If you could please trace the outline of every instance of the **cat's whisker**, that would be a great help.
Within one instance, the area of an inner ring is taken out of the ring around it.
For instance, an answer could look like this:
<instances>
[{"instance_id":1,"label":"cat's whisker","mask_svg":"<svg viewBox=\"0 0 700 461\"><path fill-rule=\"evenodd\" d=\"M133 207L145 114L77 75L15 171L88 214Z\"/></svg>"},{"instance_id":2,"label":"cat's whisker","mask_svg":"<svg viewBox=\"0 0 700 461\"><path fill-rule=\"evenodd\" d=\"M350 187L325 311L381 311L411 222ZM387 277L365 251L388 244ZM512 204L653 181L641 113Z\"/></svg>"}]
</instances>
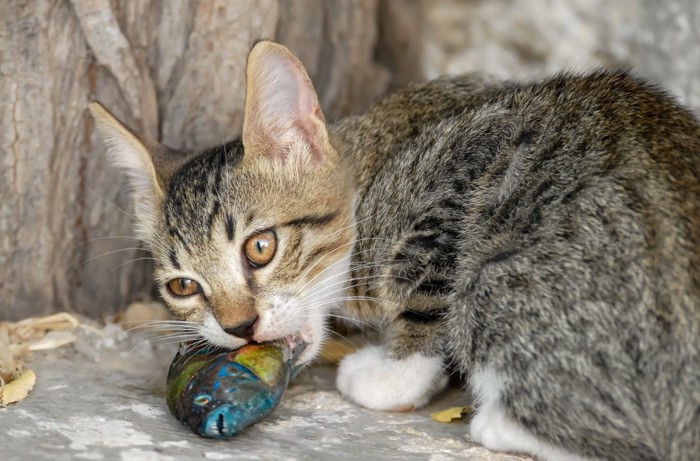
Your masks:
<instances>
[{"instance_id":1,"label":"cat's whisker","mask_svg":"<svg viewBox=\"0 0 700 461\"><path fill-rule=\"evenodd\" d=\"M313 305L315 302L314 297L318 292L323 291L324 298L337 293L348 293L350 289L365 285L370 282L368 280L362 283L349 283L352 282L359 281L356 279L352 279L348 280L345 280L321 287L324 289L313 290L299 297L299 304L303 306L306 305ZM324 291L328 289L340 285L340 287L328 292Z\"/></svg>"},{"instance_id":2,"label":"cat's whisker","mask_svg":"<svg viewBox=\"0 0 700 461\"><path fill-rule=\"evenodd\" d=\"M185 340L195 339L199 336L192 334L187 334L187 336L183 335L164 335L158 336L154 338L148 338L142 341L137 344L126 353L129 355L138 348L148 344L154 345L155 344L166 344L172 342L177 342Z\"/></svg>"},{"instance_id":3,"label":"cat's whisker","mask_svg":"<svg viewBox=\"0 0 700 461\"><path fill-rule=\"evenodd\" d=\"M343 258L331 264L325 268L309 280L302 286L299 288L297 287L292 290L293 292L298 293L303 292L304 289L315 280L322 275L327 271L331 269L336 265L344 261L344 258ZM299 277L300 281L304 279L307 274L328 255L325 255L317 261ZM354 252L347 256L349 258L371 250L364 250L361 252ZM346 272L342 272L329 278L339 277L346 274ZM354 243L355 242L349 242L333 250L334 251L347 245Z\"/></svg>"},{"instance_id":4,"label":"cat's whisker","mask_svg":"<svg viewBox=\"0 0 700 461\"><path fill-rule=\"evenodd\" d=\"M80 267L85 265L96 259L113 254L125 251L135 251L144 250L143 248L135 247L127 247L109 251L92 257L73 266L68 269L68 272L75 270Z\"/></svg>"},{"instance_id":5,"label":"cat's whisker","mask_svg":"<svg viewBox=\"0 0 700 461\"><path fill-rule=\"evenodd\" d=\"M326 258L339 249L349 245L351 245L355 242L351 241L337 247L336 248L320 258L313 264L302 273L299 277L299 281L303 281L308 274L319 264ZM335 267L335 265L343 262L346 258L341 258L337 261L336 261L325 268L313 277L302 286L299 288L298 286L300 282L297 282L297 286L292 289L293 292L298 292L304 290L308 284L312 283L314 280L323 274L328 270Z\"/></svg>"},{"instance_id":6,"label":"cat's whisker","mask_svg":"<svg viewBox=\"0 0 700 461\"><path fill-rule=\"evenodd\" d=\"M135 258L122 263L110 270L101 277L106 277L117 270L126 265L129 264L139 261L147 260L151 260L155 261L156 259L152 257L143 257L139 258Z\"/></svg>"},{"instance_id":7,"label":"cat's whisker","mask_svg":"<svg viewBox=\"0 0 700 461\"><path fill-rule=\"evenodd\" d=\"M340 297L314 304L310 303L299 307L299 311L303 313L311 313L311 316L319 316L321 317L334 315L335 309L331 308L338 308L338 310L343 310L340 308L349 302L370 301L375 302L380 305L384 304L393 305L396 307L401 307L398 305L380 298L370 297ZM316 309L330 305L331 309L325 309L325 312L318 314Z\"/></svg>"},{"instance_id":8,"label":"cat's whisker","mask_svg":"<svg viewBox=\"0 0 700 461\"><path fill-rule=\"evenodd\" d=\"M385 240L390 241L390 239L382 238L363 238L349 241L344 244L340 245L327 253L327 254L323 256L308 268L299 278L301 280L322 261L336 251L344 247L349 245L353 245L360 241L369 240ZM342 257L341 259L333 263L326 268L314 277L311 281L322 274L327 270L344 260ZM351 252L348 256L350 259L354 256L358 255L371 250L367 249L360 252Z\"/></svg>"},{"instance_id":9,"label":"cat's whisker","mask_svg":"<svg viewBox=\"0 0 700 461\"><path fill-rule=\"evenodd\" d=\"M199 329L197 328L181 328L169 326L163 326L161 327L153 327L146 329L141 330L133 329L128 330L126 333L146 334L149 333L168 333L166 334L175 333L198 333Z\"/></svg>"},{"instance_id":10,"label":"cat's whisker","mask_svg":"<svg viewBox=\"0 0 700 461\"><path fill-rule=\"evenodd\" d=\"M206 348L213 350L219 350L221 349L213 345L207 340L201 337L198 339L193 341L187 345L188 349L195 349L200 350ZM178 366L181 362L181 366L186 366L187 362L194 358L196 354L192 354L188 356L183 354L178 360L176 360L173 366ZM183 363L182 361L183 357L187 357Z\"/></svg>"},{"instance_id":11,"label":"cat's whisker","mask_svg":"<svg viewBox=\"0 0 700 461\"><path fill-rule=\"evenodd\" d=\"M137 237L131 236L103 236L99 237L95 237L84 240L70 248L70 251L73 251L82 246L93 242L107 240L115 240L120 239L135 240L146 243L146 241Z\"/></svg>"},{"instance_id":12,"label":"cat's whisker","mask_svg":"<svg viewBox=\"0 0 700 461\"><path fill-rule=\"evenodd\" d=\"M302 293L299 297L301 300L314 295L321 291L324 291L334 286L355 281L362 280L383 279L385 278L402 280L407 281L412 281L409 279L389 274L379 274L377 275L373 275L357 277L347 279L332 283L328 285L324 284L319 284L309 289L306 293ZM358 285L354 285L353 287L360 286ZM347 286L350 288L350 285Z\"/></svg>"},{"instance_id":13,"label":"cat's whisker","mask_svg":"<svg viewBox=\"0 0 700 461\"><path fill-rule=\"evenodd\" d=\"M142 328L135 327L124 332L127 333L134 333L141 334L161 332L196 332L199 330L196 328L184 328L173 326L161 326L159 327Z\"/></svg>"},{"instance_id":14,"label":"cat's whisker","mask_svg":"<svg viewBox=\"0 0 700 461\"><path fill-rule=\"evenodd\" d=\"M131 235L125 235L123 236L106 236L90 238L83 241L77 244L70 249L70 251L74 251L78 248L82 246L96 241L109 240L135 240L144 244L144 247L139 247L145 251L150 251L149 248L150 246L154 246L165 252L169 251L168 250L166 243L162 238L158 238L158 240L153 241L149 241L142 238Z\"/></svg>"},{"instance_id":15,"label":"cat's whisker","mask_svg":"<svg viewBox=\"0 0 700 461\"><path fill-rule=\"evenodd\" d=\"M146 340L151 343L164 343L185 341L190 340L196 339L200 336L194 333L190 333L185 334L181 334L164 335L153 338Z\"/></svg>"},{"instance_id":16,"label":"cat's whisker","mask_svg":"<svg viewBox=\"0 0 700 461\"><path fill-rule=\"evenodd\" d=\"M378 212L376 213L358 221L353 220L350 224L338 229L331 234L330 234L332 238L341 232L349 228L365 222L378 215L380 213Z\"/></svg>"},{"instance_id":17,"label":"cat's whisker","mask_svg":"<svg viewBox=\"0 0 700 461\"><path fill-rule=\"evenodd\" d=\"M148 322L141 323L133 328L157 328L161 327L168 328L193 328L197 327L197 324L193 322L188 322L186 323L178 321L154 321Z\"/></svg>"},{"instance_id":18,"label":"cat's whisker","mask_svg":"<svg viewBox=\"0 0 700 461\"><path fill-rule=\"evenodd\" d=\"M316 307L320 307L328 305L334 305L336 306L344 302L351 301L361 301L366 299L360 298L352 297L346 297L348 298L342 297L344 298L338 298L330 300L324 301L313 306ZM379 303L385 303L387 301L376 298L371 298L372 300L376 300ZM310 306L305 306L305 310L310 309ZM371 300L369 298L366 300Z\"/></svg>"},{"instance_id":19,"label":"cat's whisker","mask_svg":"<svg viewBox=\"0 0 700 461\"><path fill-rule=\"evenodd\" d=\"M363 327L379 331L379 328L372 324L372 323L360 320L353 317L345 316L334 314L328 314L324 315L309 316L309 318L331 318L343 320L353 324L362 325Z\"/></svg>"},{"instance_id":20,"label":"cat's whisker","mask_svg":"<svg viewBox=\"0 0 700 461\"><path fill-rule=\"evenodd\" d=\"M323 330L327 332L337 336L342 340L353 348L355 347L355 344L346 337L340 333L330 328L324 326Z\"/></svg>"},{"instance_id":21,"label":"cat's whisker","mask_svg":"<svg viewBox=\"0 0 700 461\"><path fill-rule=\"evenodd\" d=\"M160 250L160 256L163 257L169 253L171 249L171 244L164 239L160 234L153 234L149 240L145 241L146 245L148 246L151 251L155 249Z\"/></svg>"},{"instance_id":22,"label":"cat's whisker","mask_svg":"<svg viewBox=\"0 0 700 461\"><path fill-rule=\"evenodd\" d=\"M132 215L120 207L106 199L97 193L87 184L85 184L85 187L94 195L99 199L105 203L113 207L131 219L132 221L137 222L136 218Z\"/></svg>"}]
</instances>

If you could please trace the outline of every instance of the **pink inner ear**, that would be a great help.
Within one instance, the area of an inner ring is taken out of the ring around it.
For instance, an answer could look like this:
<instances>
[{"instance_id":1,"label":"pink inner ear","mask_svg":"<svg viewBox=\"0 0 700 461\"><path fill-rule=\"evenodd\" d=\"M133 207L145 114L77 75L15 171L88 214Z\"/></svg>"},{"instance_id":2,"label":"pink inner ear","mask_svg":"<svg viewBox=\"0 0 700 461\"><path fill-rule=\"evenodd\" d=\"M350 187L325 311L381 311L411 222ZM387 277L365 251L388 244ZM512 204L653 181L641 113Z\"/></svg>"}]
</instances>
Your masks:
<instances>
[{"instance_id":1,"label":"pink inner ear","mask_svg":"<svg viewBox=\"0 0 700 461\"><path fill-rule=\"evenodd\" d=\"M253 86L246 102L247 108L244 126L244 143L265 139L268 148L274 146L273 152L267 152L273 157L285 160L291 143L296 139L302 138L310 147L311 163L320 163L324 160L323 146L325 142L325 130L323 126L323 118L315 92L302 66L291 54L287 55L279 50L271 49L259 54L249 62L249 77ZM247 127L253 132L246 132Z\"/></svg>"}]
</instances>

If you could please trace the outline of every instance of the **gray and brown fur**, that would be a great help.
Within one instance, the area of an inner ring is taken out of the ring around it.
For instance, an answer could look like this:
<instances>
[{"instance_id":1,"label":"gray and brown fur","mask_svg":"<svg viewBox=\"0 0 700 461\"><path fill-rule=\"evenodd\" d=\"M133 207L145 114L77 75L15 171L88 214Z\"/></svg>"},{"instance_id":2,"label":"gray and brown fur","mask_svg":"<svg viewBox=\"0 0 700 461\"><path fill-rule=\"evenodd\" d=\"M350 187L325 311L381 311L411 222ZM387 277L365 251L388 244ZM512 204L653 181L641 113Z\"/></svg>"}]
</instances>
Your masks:
<instances>
[{"instance_id":1,"label":"gray and brown fur","mask_svg":"<svg viewBox=\"0 0 700 461\"><path fill-rule=\"evenodd\" d=\"M700 128L695 117L658 89L623 73L599 72L583 76L563 75L535 84L487 83L480 77L457 77L415 86L386 98L366 114L340 121L332 130L338 150L357 159L359 182L357 264L366 260L387 262L362 273L373 281L355 288L360 295L378 296L401 308L391 313L390 348L398 358L419 350L433 354L443 349L464 374L487 363L508 377L503 402L508 414L543 440L583 456L611 459L690 459L700 455ZM374 306L360 305L358 309L371 311ZM368 236L388 239L362 241Z\"/></svg>"},{"instance_id":2,"label":"gray and brown fur","mask_svg":"<svg viewBox=\"0 0 700 461\"><path fill-rule=\"evenodd\" d=\"M445 78L413 86L383 99L365 113L327 125L329 140L316 146L333 160L318 173L299 176L263 172L246 158L259 157L269 140L261 134L253 149L245 143L260 126L244 128L243 139L183 161L181 169L161 182L166 185L156 209L157 225L151 239L160 265L176 265L187 259L201 265L217 264L211 241L226 238L255 213L273 214L288 229L285 264L276 272L236 293L219 288L219 322L235 324L257 310L256 298L272 284L298 277L325 252L333 252L354 238L350 294L356 298L346 306L357 317L384 322L389 351L397 360L415 353L442 356L467 376L486 365L506 377L501 404L509 416L544 441L580 456L621 460L692 459L700 453L700 126L696 118L662 91L623 72L599 72L583 75L562 75L532 84L492 81L479 75ZM316 247L296 245L312 231ZM180 317L194 319L198 313L173 309Z\"/></svg>"}]
</instances>

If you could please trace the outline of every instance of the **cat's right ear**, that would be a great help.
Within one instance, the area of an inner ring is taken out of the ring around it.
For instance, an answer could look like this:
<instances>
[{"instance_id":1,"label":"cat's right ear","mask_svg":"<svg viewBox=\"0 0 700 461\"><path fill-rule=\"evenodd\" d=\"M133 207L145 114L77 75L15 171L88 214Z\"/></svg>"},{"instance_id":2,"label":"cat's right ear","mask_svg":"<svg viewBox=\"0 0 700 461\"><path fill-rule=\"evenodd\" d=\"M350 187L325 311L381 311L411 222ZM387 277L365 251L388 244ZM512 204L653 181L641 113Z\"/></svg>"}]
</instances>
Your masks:
<instances>
[{"instance_id":1,"label":"cat's right ear","mask_svg":"<svg viewBox=\"0 0 700 461\"><path fill-rule=\"evenodd\" d=\"M138 135L132 131L98 102L93 102L88 106L98 129L106 145L109 157L112 163L125 172L133 190L136 218L141 231L148 233L154 223L156 208L163 200L169 178L185 161L189 160L189 156L164 146L157 142Z\"/></svg>"},{"instance_id":2,"label":"cat's right ear","mask_svg":"<svg viewBox=\"0 0 700 461\"><path fill-rule=\"evenodd\" d=\"M330 144L325 122L315 90L301 62L285 47L279 44L267 41L260 41L252 49L247 59L245 109L242 138L245 148L246 156L264 157L288 166L295 166L303 170L324 163L334 152Z\"/></svg>"}]
</instances>

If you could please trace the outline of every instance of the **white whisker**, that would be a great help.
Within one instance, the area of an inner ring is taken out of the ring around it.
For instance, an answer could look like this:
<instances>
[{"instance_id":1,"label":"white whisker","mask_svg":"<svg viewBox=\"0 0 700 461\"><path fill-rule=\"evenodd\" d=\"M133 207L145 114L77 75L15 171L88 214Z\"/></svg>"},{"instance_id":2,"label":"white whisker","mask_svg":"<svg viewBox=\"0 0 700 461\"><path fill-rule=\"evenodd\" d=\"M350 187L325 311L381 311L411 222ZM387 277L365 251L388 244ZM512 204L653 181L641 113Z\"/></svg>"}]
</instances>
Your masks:
<instances>
[{"instance_id":1,"label":"white whisker","mask_svg":"<svg viewBox=\"0 0 700 461\"><path fill-rule=\"evenodd\" d=\"M143 257L139 258L136 258L132 259L120 264L109 271L102 276L105 277L109 275L120 268L128 264L144 260L153 260L155 261L156 259L152 257Z\"/></svg>"},{"instance_id":2,"label":"white whisker","mask_svg":"<svg viewBox=\"0 0 700 461\"><path fill-rule=\"evenodd\" d=\"M103 201L105 203L115 208L131 219L131 220L135 222L137 221L134 216L133 216L115 204L107 200L98 194L87 184L85 184L85 187L93 194L99 199Z\"/></svg>"}]
</instances>

